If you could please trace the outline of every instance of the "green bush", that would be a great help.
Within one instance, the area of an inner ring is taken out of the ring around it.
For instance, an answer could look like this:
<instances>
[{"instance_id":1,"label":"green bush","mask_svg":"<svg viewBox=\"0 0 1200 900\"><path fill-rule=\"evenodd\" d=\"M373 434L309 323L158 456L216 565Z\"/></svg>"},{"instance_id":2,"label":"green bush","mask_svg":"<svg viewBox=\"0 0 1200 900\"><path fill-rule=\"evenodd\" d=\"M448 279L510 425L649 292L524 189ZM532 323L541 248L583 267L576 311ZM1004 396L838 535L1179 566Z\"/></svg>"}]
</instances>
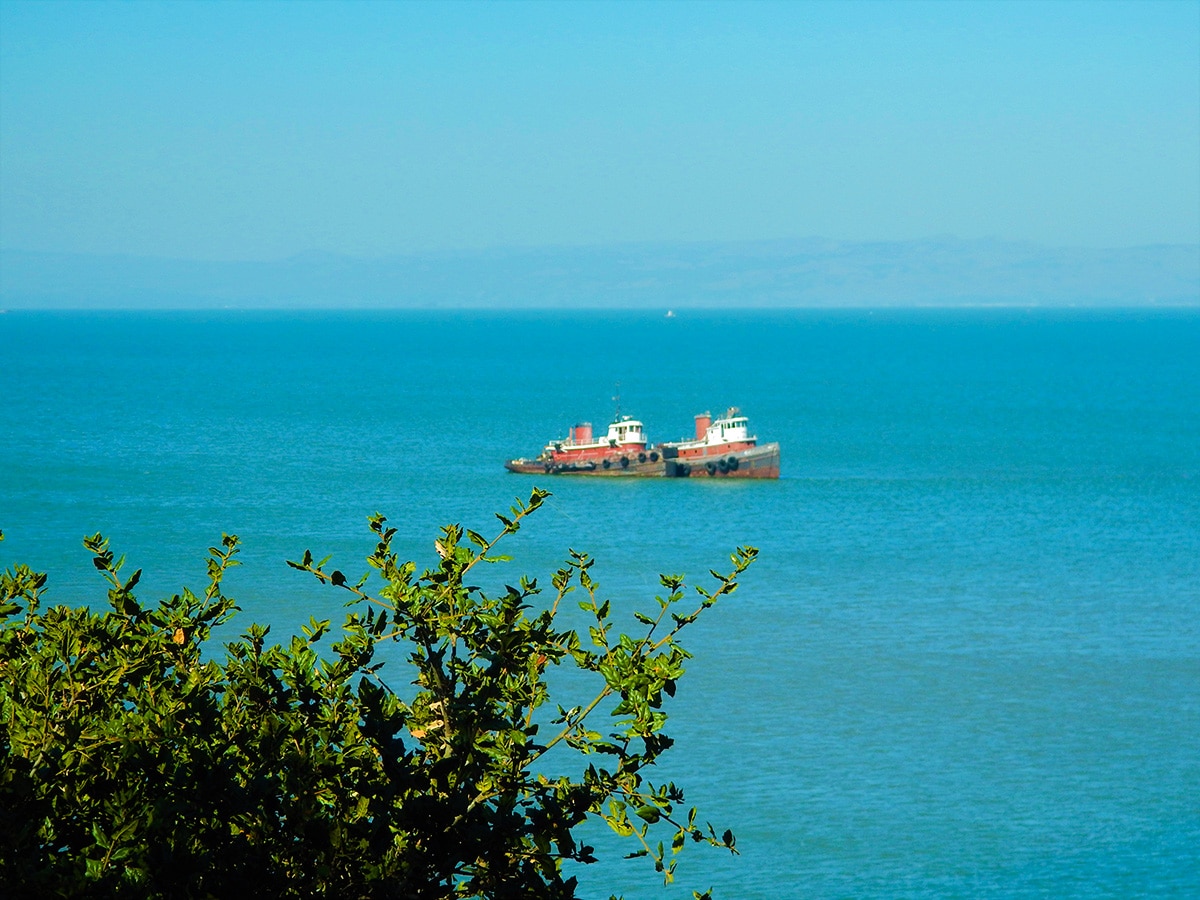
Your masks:
<instances>
[{"instance_id":1,"label":"green bush","mask_svg":"<svg viewBox=\"0 0 1200 900\"><path fill-rule=\"evenodd\" d=\"M733 834L699 826L675 784L651 784L647 770L673 742L664 733L663 695L673 695L687 656L678 635L721 596L729 594L757 551L743 547L732 557L733 569L682 613L683 579L665 575L653 614L637 613L638 635L618 634L591 575L593 559L576 551L553 577L553 599L542 601L535 581L525 580L489 598L468 580L477 565L505 560L494 548L549 496L536 488L527 503L517 503L493 541L457 526L444 528L436 545L438 565L420 574L390 550L394 532L378 514L369 520L378 545L368 561L381 587L369 594L370 572L355 584L308 553L290 565L349 595L352 609L337 640L320 649L330 624L314 620L286 645L267 644L268 628L253 625L220 653L209 635L238 609L221 584L238 551L235 536L210 549L208 587L200 597L187 590L150 607L134 596L141 571L125 577L101 534L83 541L108 585L109 610L41 606L47 577L19 564L0 576L0 891L4 896L269 897L575 897L575 879L563 877L563 861L592 862L594 850L577 839L577 828L590 817L601 818L670 881L678 851L694 840L734 850ZM580 668L596 686L578 706L551 706L545 673L558 665ZM576 590L593 622L585 636L557 624L561 601ZM385 683L376 656L381 642L401 642L411 669ZM575 777L544 774L552 760L555 771L579 771Z\"/></svg>"}]
</instances>

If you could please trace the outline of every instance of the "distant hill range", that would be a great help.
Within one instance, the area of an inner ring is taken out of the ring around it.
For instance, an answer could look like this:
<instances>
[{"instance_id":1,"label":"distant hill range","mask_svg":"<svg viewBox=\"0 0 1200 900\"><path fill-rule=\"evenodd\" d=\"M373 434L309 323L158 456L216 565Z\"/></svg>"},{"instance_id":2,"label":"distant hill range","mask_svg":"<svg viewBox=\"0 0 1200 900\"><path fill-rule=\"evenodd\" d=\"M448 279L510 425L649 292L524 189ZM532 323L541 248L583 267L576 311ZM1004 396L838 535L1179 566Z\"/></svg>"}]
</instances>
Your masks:
<instances>
[{"instance_id":1,"label":"distant hill range","mask_svg":"<svg viewBox=\"0 0 1200 900\"><path fill-rule=\"evenodd\" d=\"M920 241L857 243L813 239L763 242L635 244L448 252L366 259L312 253L272 262L214 262L0 250L0 308L572 308L856 307L1020 305L1047 306L1200 306L1200 245L1159 245L1107 250L1060 248L992 240L929 239Z\"/></svg>"}]
</instances>

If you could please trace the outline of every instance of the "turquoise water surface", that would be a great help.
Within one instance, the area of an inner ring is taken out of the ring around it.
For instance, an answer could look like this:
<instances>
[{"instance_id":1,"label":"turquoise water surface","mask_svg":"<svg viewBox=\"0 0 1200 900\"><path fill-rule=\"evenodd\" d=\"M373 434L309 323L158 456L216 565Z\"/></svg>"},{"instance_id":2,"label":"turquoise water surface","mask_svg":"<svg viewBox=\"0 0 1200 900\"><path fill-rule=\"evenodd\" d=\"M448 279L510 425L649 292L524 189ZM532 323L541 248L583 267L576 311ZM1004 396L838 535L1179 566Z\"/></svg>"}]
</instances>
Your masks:
<instances>
[{"instance_id":1,"label":"turquoise water surface","mask_svg":"<svg viewBox=\"0 0 1200 900\"><path fill-rule=\"evenodd\" d=\"M721 897L1200 897L1200 348L1200 312L962 311L627 314L623 313L8 313L0 316L0 565L23 561L50 572L51 600L103 602L103 588L79 539L100 529L144 572L143 598L202 585L205 549L228 530L242 536L245 563L227 583L251 619L295 629L311 615L341 618L340 602L282 564L309 549L356 573L373 546L364 518L379 509L399 528L399 550L427 565L438 525L454 520L487 532L494 513L542 482L556 494L510 547L516 559L500 577L547 576L572 547L594 553L604 593L624 612L652 603L660 570L702 579L740 543L762 552L736 595L695 626L687 645L696 655L670 714L677 743L666 766L710 820L737 833L740 858L689 847L670 897L713 886ZM783 477L777 482L533 479L504 472L504 458L532 454L579 419L605 423L618 382L622 411L643 419L653 440L685 436L695 413L739 404L762 439L782 443ZM609 860L579 874L588 895L658 896L646 861Z\"/></svg>"}]
</instances>

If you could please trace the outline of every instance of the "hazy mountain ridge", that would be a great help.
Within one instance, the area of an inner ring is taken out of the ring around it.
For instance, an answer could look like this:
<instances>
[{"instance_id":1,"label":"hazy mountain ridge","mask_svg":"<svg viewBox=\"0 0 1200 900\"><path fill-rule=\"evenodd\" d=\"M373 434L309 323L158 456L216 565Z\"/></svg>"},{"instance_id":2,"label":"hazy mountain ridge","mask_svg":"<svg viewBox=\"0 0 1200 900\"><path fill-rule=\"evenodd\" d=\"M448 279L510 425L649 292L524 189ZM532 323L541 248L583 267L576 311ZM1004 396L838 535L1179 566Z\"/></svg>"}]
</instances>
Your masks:
<instances>
[{"instance_id":1,"label":"hazy mountain ridge","mask_svg":"<svg viewBox=\"0 0 1200 900\"><path fill-rule=\"evenodd\" d=\"M276 262L214 262L0 250L0 306L8 308L359 308L606 307L623 308L917 306L1001 305L1086 306L1200 305L1200 245L1158 245L1108 250L1052 247L994 240L933 239L901 242L845 242L813 239L731 243L672 243L441 252L367 260L315 252Z\"/></svg>"}]
</instances>

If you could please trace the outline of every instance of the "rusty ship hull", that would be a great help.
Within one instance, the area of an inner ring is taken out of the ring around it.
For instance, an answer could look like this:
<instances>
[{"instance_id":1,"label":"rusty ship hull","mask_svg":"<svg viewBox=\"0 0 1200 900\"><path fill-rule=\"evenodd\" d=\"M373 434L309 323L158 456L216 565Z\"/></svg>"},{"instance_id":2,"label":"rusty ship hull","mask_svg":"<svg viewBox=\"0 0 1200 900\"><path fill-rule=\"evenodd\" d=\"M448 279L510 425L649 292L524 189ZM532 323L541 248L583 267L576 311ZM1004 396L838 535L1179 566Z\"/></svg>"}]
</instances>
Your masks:
<instances>
[{"instance_id":1,"label":"rusty ship hull","mask_svg":"<svg viewBox=\"0 0 1200 900\"><path fill-rule=\"evenodd\" d=\"M637 455L612 455L584 460L516 459L506 462L505 466L509 471L521 474L556 475L574 475L600 477L738 478L778 479L780 471L780 455L778 442L733 451L678 458L669 447L653 451L654 461L647 453L644 460L638 460Z\"/></svg>"},{"instance_id":2,"label":"rusty ship hull","mask_svg":"<svg viewBox=\"0 0 1200 900\"><path fill-rule=\"evenodd\" d=\"M780 475L780 448L777 442L764 444L733 450L683 456L670 456L670 447L662 447L665 457L665 477L778 479Z\"/></svg>"},{"instance_id":3,"label":"rusty ship hull","mask_svg":"<svg viewBox=\"0 0 1200 900\"><path fill-rule=\"evenodd\" d=\"M523 474L569 475L584 475L604 477L662 477L666 475L666 464L660 453L654 450L648 452L642 451L593 455L579 458L561 457L541 457L533 459L514 459L505 463L505 468L512 472Z\"/></svg>"}]
</instances>

